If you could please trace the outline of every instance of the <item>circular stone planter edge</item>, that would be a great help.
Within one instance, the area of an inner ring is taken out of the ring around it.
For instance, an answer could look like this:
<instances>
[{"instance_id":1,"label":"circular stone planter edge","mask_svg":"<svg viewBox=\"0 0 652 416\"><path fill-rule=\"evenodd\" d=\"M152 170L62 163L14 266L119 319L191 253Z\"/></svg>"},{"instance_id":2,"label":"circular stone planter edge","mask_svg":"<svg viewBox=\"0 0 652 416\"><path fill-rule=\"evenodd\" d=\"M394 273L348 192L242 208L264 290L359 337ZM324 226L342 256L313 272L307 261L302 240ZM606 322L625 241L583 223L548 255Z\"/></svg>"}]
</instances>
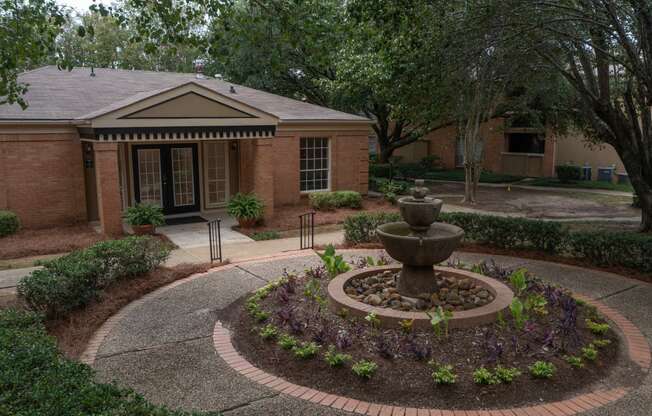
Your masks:
<instances>
[{"instance_id":1,"label":"circular stone planter edge","mask_svg":"<svg viewBox=\"0 0 652 416\"><path fill-rule=\"evenodd\" d=\"M347 309L352 316L363 317L372 312L376 314L382 326L386 328L398 327L401 320L414 320L413 327L421 329L431 328L430 319L426 312L401 311L389 308L377 307L363 303L352 298L345 293L344 287L348 281L387 271L397 272L401 270L401 266L391 265L371 267L360 270L353 270L342 274L331 280L328 286L328 293L331 312L336 313L342 309ZM453 276L459 279L470 279L490 292L495 297L493 301L483 306L463 311L454 312L448 323L449 328L468 328L493 322L497 319L499 313L509 308L513 298L513 292L503 283L495 279L465 270L457 269L448 267L434 266L434 270L449 276Z\"/></svg>"},{"instance_id":2,"label":"circular stone planter edge","mask_svg":"<svg viewBox=\"0 0 652 416\"><path fill-rule=\"evenodd\" d=\"M455 415L482 416L524 416L534 414L550 414L556 416L571 416L601 407L624 397L628 392L629 388L621 387L608 390L602 389L579 395L566 400L531 406L493 410L481 410L477 409L463 410L416 408L386 405L362 401L356 399L324 392L296 384L257 368L238 353L231 341L230 331L217 320L213 334L214 346L219 357L227 363L231 368L252 381L281 393L314 403L340 410L371 416L388 415L415 416L451 416ZM651 364L650 347L645 337L635 325L613 308L582 295L573 295L578 299L596 307L602 314L619 328L627 345L629 358L644 370L649 370Z\"/></svg>"}]
</instances>

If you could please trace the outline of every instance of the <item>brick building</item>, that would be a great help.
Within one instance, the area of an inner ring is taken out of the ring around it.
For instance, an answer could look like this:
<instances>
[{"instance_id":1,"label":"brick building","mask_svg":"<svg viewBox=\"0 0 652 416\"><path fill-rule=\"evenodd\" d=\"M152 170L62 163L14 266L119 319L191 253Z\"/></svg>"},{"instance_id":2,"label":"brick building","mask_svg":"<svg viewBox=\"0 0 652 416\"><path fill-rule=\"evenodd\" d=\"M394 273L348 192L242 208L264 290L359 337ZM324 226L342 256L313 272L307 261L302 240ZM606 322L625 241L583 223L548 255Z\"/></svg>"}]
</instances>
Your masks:
<instances>
[{"instance_id":1,"label":"brick building","mask_svg":"<svg viewBox=\"0 0 652 416\"><path fill-rule=\"evenodd\" d=\"M122 233L122 210L138 202L159 204L168 216L194 215L223 208L231 195L240 192L254 192L264 200L268 217L280 206L298 203L307 193L328 190L354 190L366 194L368 178L368 138L371 120L195 74L80 68L62 72L54 67L44 67L21 75L19 81L30 85L26 97L29 107L24 111L18 105L0 106L0 208L15 211L26 228L44 227L66 223L100 220L103 231L109 234Z\"/></svg>"}]
</instances>

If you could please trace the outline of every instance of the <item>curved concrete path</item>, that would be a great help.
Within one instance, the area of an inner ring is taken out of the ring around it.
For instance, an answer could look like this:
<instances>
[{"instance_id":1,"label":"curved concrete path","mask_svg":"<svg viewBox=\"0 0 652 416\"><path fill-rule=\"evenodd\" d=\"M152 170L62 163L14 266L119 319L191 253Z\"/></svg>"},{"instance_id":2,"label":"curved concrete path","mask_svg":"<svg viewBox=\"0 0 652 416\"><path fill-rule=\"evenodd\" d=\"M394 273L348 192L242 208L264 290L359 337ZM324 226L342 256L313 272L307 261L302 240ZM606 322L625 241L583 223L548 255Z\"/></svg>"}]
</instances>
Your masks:
<instances>
[{"instance_id":1,"label":"curved concrete path","mask_svg":"<svg viewBox=\"0 0 652 416\"><path fill-rule=\"evenodd\" d=\"M111 322L110 329L99 345L94 363L98 379L132 387L154 402L174 408L189 410L220 411L225 415L344 415L349 413L309 403L261 386L238 374L216 356L212 338L217 313L241 296L280 276L283 270L301 270L321 262L313 252L304 252L299 255L285 256L239 263L155 292L127 307L124 314ZM648 339L652 339L652 285L607 273L533 260L465 253L456 253L453 257L466 262L476 262L492 257L500 264L525 267L544 278L601 301L619 311L636 325ZM652 376L647 374L641 386L617 402L586 413L586 415L617 416L652 415ZM352 258L377 252L373 250L346 250L346 257Z\"/></svg>"}]
</instances>

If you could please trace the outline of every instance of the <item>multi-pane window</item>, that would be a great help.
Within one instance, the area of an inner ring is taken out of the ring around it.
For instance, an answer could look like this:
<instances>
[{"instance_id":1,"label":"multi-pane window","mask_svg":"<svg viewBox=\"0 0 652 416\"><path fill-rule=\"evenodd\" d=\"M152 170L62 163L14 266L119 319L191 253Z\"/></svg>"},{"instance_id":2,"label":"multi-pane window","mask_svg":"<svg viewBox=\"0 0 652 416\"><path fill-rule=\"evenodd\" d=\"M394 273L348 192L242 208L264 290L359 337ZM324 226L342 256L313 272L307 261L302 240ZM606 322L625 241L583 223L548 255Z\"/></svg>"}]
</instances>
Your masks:
<instances>
[{"instance_id":1,"label":"multi-pane window","mask_svg":"<svg viewBox=\"0 0 652 416\"><path fill-rule=\"evenodd\" d=\"M174 192L174 206L177 207L181 206L194 205L195 201L194 188L193 161L193 152L192 148L186 147L181 148L172 148L171 152L172 164L172 173Z\"/></svg>"},{"instance_id":2,"label":"multi-pane window","mask_svg":"<svg viewBox=\"0 0 652 416\"><path fill-rule=\"evenodd\" d=\"M207 206L212 207L217 206L226 202L228 189L228 179L227 175L228 153L227 142L223 141L212 141L204 143L204 164L206 172L205 177L205 182L207 189Z\"/></svg>"},{"instance_id":3,"label":"multi-pane window","mask_svg":"<svg viewBox=\"0 0 652 416\"><path fill-rule=\"evenodd\" d=\"M329 190L329 145L328 138L301 138L300 143L300 190L304 191Z\"/></svg>"}]
</instances>

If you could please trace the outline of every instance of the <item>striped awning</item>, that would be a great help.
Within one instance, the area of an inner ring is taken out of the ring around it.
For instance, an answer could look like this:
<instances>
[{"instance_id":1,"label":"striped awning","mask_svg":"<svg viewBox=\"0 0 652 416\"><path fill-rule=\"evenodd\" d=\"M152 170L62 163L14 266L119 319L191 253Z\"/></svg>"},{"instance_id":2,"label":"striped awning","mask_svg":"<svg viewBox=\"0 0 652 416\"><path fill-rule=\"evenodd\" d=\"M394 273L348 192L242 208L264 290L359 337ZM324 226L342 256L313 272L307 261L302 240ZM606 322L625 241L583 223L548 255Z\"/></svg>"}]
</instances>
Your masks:
<instances>
[{"instance_id":1,"label":"striped awning","mask_svg":"<svg viewBox=\"0 0 652 416\"><path fill-rule=\"evenodd\" d=\"M171 140L204 140L227 139L243 139L270 138L275 135L276 126L270 125L263 125L261 126L208 126L186 127L146 127L124 128L97 128L92 130L79 132L82 138L98 141L123 142Z\"/></svg>"}]
</instances>

